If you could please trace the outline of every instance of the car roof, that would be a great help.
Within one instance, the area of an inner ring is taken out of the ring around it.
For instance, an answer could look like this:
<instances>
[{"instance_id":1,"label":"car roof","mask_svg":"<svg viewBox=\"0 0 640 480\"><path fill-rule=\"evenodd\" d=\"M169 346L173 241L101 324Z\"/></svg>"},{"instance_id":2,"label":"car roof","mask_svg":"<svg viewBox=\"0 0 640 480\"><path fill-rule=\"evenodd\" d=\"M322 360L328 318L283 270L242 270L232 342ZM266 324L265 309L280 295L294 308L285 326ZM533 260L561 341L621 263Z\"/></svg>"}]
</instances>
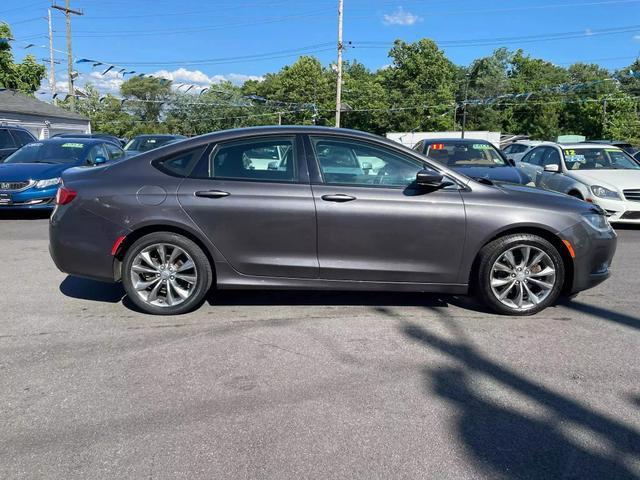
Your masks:
<instances>
[{"instance_id":1,"label":"car roof","mask_svg":"<svg viewBox=\"0 0 640 480\"><path fill-rule=\"evenodd\" d=\"M579 143L566 143L556 144L562 148L580 149L589 148L602 148L608 146L615 146L610 143L586 142Z\"/></svg>"},{"instance_id":2,"label":"car roof","mask_svg":"<svg viewBox=\"0 0 640 480\"><path fill-rule=\"evenodd\" d=\"M0 124L0 128L4 129L19 130L21 130L30 133L28 129L24 127L17 125Z\"/></svg>"},{"instance_id":3,"label":"car roof","mask_svg":"<svg viewBox=\"0 0 640 480\"><path fill-rule=\"evenodd\" d=\"M518 140L509 144L509 145L516 144L520 144L524 145L533 146L540 145L546 143L550 143L545 141L537 140Z\"/></svg>"},{"instance_id":4,"label":"car roof","mask_svg":"<svg viewBox=\"0 0 640 480\"><path fill-rule=\"evenodd\" d=\"M424 139L425 143L433 144L434 143L443 143L466 144L474 144L483 143L493 145L489 141L482 139L471 139L467 138L463 139L457 138L438 138L434 139Z\"/></svg>"},{"instance_id":5,"label":"car roof","mask_svg":"<svg viewBox=\"0 0 640 480\"><path fill-rule=\"evenodd\" d=\"M184 136L179 134L139 134L141 135L137 135L133 138L188 138Z\"/></svg>"},{"instance_id":6,"label":"car roof","mask_svg":"<svg viewBox=\"0 0 640 480\"><path fill-rule=\"evenodd\" d=\"M43 140L39 140L33 143L69 143L70 141L74 141L77 143L81 143L85 145L99 144L104 143L111 143L102 138L97 138L75 137L54 137L47 139Z\"/></svg>"}]
</instances>

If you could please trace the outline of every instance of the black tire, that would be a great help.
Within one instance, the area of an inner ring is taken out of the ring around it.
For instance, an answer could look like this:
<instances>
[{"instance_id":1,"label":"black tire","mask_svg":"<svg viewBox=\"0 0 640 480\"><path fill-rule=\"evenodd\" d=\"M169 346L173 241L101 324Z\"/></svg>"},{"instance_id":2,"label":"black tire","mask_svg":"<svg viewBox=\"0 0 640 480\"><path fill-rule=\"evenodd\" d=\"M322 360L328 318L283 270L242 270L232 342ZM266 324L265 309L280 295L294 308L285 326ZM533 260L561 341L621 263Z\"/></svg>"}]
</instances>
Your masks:
<instances>
[{"instance_id":1,"label":"black tire","mask_svg":"<svg viewBox=\"0 0 640 480\"><path fill-rule=\"evenodd\" d=\"M556 247L544 238L531 234L512 234L495 240L486 245L479 254L479 263L475 287L475 291L482 302L495 312L502 314L520 316L532 315L555 303L560 295L563 286L565 275L564 263ZM499 300L494 293L491 286L491 273L494 263L509 250L520 245L526 245L534 247L547 254L551 260L555 269L555 281L547 296L538 304L529 308L522 310L506 305Z\"/></svg>"},{"instance_id":2,"label":"black tire","mask_svg":"<svg viewBox=\"0 0 640 480\"><path fill-rule=\"evenodd\" d=\"M186 313L195 309L201 305L210 289L213 279L212 269L208 258L200 247L191 240L181 235L170 232L157 232L142 237L135 242L127 250L123 260L122 277L123 285L128 297L138 308L147 313L158 315L176 315ZM132 283L131 274L132 265L137 255L147 247L159 243L174 245L180 248L190 256L195 266L197 277L190 296L181 303L173 306L158 306L148 303L139 296Z\"/></svg>"}]
</instances>

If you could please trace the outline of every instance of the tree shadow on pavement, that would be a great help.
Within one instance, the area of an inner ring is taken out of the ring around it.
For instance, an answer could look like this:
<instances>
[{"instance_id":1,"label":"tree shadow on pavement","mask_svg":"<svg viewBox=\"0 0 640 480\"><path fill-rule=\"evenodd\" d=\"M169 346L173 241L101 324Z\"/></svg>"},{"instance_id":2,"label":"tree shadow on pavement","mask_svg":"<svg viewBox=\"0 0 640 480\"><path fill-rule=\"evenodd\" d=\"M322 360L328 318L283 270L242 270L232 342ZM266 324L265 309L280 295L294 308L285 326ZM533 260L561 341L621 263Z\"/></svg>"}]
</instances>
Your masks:
<instances>
[{"instance_id":1,"label":"tree shadow on pavement","mask_svg":"<svg viewBox=\"0 0 640 480\"><path fill-rule=\"evenodd\" d=\"M575 311L579 312L609 321L637 329L640 329L640 317L632 316L627 314L614 311L609 309L580 302L568 299L564 299L558 303L558 304Z\"/></svg>"},{"instance_id":2,"label":"tree shadow on pavement","mask_svg":"<svg viewBox=\"0 0 640 480\"><path fill-rule=\"evenodd\" d=\"M61 283L59 287L61 293L69 297L86 300L102 302L117 303L121 301L125 295L122 285L118 283L109 283L103 282L71 276L67 276Z\"/></svg>"},{"instance_id":3,"label":"tree shadow on pavement","mask_svg":"<svg viewBox=\"0 0 640 480\"><path fill-rule=\"evenodd\" d=\"M432 333L418 324L406 321L399 317L401 334L427 348L443 354L456 362L458 366L439 368L431 365L423 369L425 390L429 395L434 393L454 406L456 413L456 429L467 450L482 468L501 478L626 479L638 478L626 462L640 462L640 433L612 417L592 410L578 401L553 391L507 367L499 364L486 356L466 339L462 330L455 323L440 312L440 316L453 334L453 339ZM493 401L473 390L480 379L486 379L514 392L548 413L538 417L510 408L503 393L500 401ZM588 434L589 443L595 439L607 445L606 449L592 450L563 432L562 426Z\"/></svg>"}]
</instances>

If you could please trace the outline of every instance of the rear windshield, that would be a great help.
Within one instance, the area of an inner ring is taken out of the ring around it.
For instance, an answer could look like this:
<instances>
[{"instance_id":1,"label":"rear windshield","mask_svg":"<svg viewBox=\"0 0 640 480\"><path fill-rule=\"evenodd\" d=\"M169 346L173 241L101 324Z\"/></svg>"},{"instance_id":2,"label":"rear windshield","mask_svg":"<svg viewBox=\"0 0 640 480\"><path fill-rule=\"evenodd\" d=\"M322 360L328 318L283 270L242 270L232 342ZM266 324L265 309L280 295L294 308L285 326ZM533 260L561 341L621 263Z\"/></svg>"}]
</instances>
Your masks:
<instances>
[{"instance_id":1,"label":"rear windshield","mask_svg":"<svg viewBox=\"0 0 640 480\"><path fill-rule=\"evenodd\" d=\"M152 150L161 146L175 139L171 137L144 137L142 138L135 138L130 141L124 148L126 150L130 150L142 152Z\"/></svg>"},{"instance_id":2,"label":"rear windshield","mask_svg":"<svg viewBox=\"0 0 640 480\"><path fill-rule=\"evenodd\" d=\"M3 163L76 163L84 161L91 146L74 141L68 142L34 142L24 146L5 159Z\"/></svg>"},{"instance_id":3,"label":"rear windshield","mask_svg":"<svg viewBox=\"0 0 640 480\"><path fill-rule=\"evenodd\" d=\"M426 155L442 164L452 167L500 167L507 166L507 164L495 148L490 144L485 142L471 143L452 143L443 142L429 145Z\"/></svg>"},{"instance_id":4,"label":"rear windshield","mask_svg":"<svg viewBox=\"0 0 640 480\"><path fill-rule=\"evenodd\" d=\"M569 170L589 170L612 169L619 169L640 170L640 164L619 148L612 147L575 148L563 149L566 167Z\"/></svg>"}]
</instances>

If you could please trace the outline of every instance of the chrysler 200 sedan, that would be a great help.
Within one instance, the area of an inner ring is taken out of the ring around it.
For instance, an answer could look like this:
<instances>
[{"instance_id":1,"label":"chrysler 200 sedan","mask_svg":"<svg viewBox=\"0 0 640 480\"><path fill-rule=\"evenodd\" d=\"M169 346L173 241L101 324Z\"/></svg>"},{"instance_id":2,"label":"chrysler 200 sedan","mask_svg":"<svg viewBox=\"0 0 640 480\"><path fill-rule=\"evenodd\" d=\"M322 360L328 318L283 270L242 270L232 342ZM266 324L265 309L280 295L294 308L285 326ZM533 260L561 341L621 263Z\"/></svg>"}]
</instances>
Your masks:
<instances>
[{"instance_id":1,"label":"chrysler 200 sedan","mask_svg":"<svg viewBox=\"0 0 640 480\"><path fill-rule=\"evenodd\" d=\"M617 238L600 208L562 194L539 191L523 186L489 185L477 182L398 144L376 136L355 131L318 127L257 127L203 135L127 159L91 169L74 169L64 172L55 210L50 221L50 252L58 268L66 273L111 282L121 281L132 303L151 314L180 314L200 305L213 284L220 289L313 289L477 293L489 307L503 314L525 315L537 312L554 303L560 294L571 294L591 287L608 278ZM358 158L358 168L350 159Z\"/></svg>"}]
</instances>

